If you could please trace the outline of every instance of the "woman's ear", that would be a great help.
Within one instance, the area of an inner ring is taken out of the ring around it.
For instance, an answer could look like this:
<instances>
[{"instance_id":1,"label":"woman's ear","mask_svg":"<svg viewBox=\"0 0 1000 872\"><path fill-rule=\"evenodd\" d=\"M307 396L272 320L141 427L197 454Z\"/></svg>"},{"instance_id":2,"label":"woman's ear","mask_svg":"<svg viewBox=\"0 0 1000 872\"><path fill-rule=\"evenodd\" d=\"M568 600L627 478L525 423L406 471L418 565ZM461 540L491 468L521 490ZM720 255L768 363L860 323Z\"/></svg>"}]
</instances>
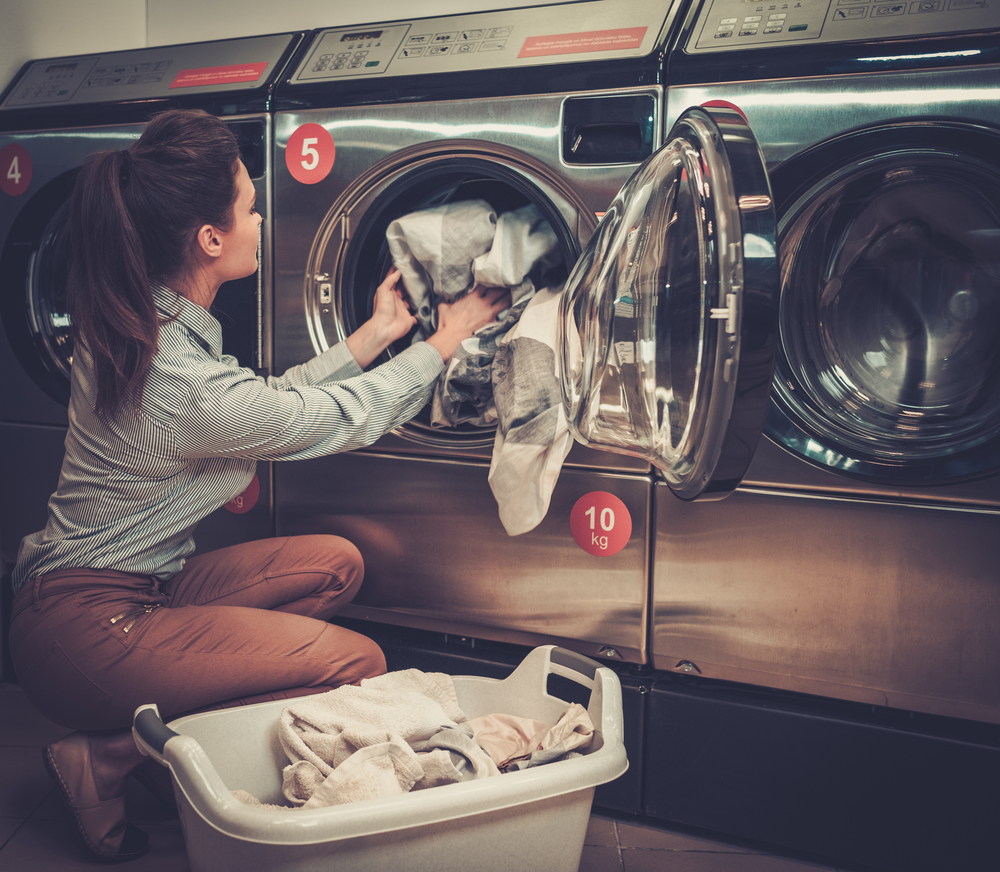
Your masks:
<instances>
[{"instance_id":1,"label":"woman's ear","mask_svg":"<svg viewBox=\"0 0 1000 872\"><path fill-rule=\"evenodd\" d=\"M198 249L210 258L217 258L222 252L222 236L214 226L206 224L201 227L197 233L196 238Z\"/></svg>"}]
</instances>

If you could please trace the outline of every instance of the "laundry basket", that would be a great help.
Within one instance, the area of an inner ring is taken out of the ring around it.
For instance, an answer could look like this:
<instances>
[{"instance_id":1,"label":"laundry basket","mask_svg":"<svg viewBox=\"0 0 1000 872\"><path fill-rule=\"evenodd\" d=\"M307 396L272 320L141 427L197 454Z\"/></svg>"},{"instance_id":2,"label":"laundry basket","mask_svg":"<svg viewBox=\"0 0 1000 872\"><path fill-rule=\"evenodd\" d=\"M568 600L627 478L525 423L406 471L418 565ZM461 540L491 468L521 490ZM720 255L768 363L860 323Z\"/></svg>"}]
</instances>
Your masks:
<instances>
[{"instance_id":1,"label":"laundry basket","mask_svg":"<svg viewBox=\"0 0 1000 872\"><path fill-rule=\"evenodd\" d=\"M453 677L460 707L469 718L500 712L555 724L569 704L547 693L548 675L559 675L591 690L588 709L596 730L591 750L584 755L490 778L440 786L388 798L317 809L269 809L246 805L232 796L232 789L244 789L264 803L281 803L281 770L288 762L278 740L278 720L287 700L186 716L164 725L154 704L136 711L133 733L140 750L170 769L192 872L243 872L248 869L288 872L419 872L491 872L577 872L595 787L619 777L628 767L623 741L621 689L615 672L569 650L546 645L531 651L508 678L501 680L468 676Z\"/></svg>"}]
</instances>

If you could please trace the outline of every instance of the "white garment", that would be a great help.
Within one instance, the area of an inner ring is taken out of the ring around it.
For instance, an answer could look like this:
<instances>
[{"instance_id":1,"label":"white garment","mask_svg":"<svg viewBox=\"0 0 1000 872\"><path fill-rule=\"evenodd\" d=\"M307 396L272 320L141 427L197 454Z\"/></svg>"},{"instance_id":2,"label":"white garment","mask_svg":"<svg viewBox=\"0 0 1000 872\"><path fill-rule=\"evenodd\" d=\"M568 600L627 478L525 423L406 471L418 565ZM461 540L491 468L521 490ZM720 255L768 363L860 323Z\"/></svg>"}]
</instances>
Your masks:
<instances>
[{"instance_id":1,"label":"white garment","mask_svg":"<svg viewBox=\"0 0 1000 872\"><path fill-rule=\"evenodd\" d=\"M400 269L403 282L410 297L424 338L433 332L436 319L436 304L440 300L450 301L471 289L475 283L472 265L476 258L490 250L495 236L497 217L489 203L482 199L450 203L408 214L390 223L386 231L386 239L395 266Z\"/></svg>"},{"instance_id":2,"label":"white garment","mask_svg":"<svg viewBox=\"0 0 1000 872\"><path fill-rule=\"evenodd\" d=\"M557 344L557 327L560 310L561 288L541 290L531 299L517 324L500 342L493 364L493 384L498 423L489 475L490 486L498 505L500 519L508 534L514 536L533 530L544 518L563 463L573 443L566 419L559 382L561 369ZM573 334L576 343L572 353L579 355L579 339Z\"/></svg>"},{"instance_id":3,"label":"white garment","mask_svg":"<svg viewBox=\"0 0 1000 872\"><path fill-rule=\"evenodd\" d=\"M347 685L325 693L298 699L284 709L279 720L278 737L291 763L283 771L283 795L296 807L316 807L392 795L439 784L498 774L496 766L473 740L471 728L460 727L468 720L459 707L451 676L411 669L363 680L359 686Z\"/></svg>"}]
</instances>

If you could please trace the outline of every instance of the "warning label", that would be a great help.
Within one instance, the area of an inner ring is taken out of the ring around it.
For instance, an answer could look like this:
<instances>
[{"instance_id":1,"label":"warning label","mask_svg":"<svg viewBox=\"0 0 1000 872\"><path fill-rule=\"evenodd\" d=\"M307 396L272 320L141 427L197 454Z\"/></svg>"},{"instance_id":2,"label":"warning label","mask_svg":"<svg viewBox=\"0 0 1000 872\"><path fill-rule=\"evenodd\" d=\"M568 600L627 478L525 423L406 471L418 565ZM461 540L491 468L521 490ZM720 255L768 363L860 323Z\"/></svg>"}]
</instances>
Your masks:
<instances>
[{"instance_id":1,"label":"warning label","mask_svg":"<svg viewBox=\"0 0 1000 872\"><path fill-rule=\"evenodd\" d=\"M646 32L647 27L638 27L545 36L527 37L519 53L518 58L539 57L583 53L590 53L632 50L639 48Z\"/></svg>"},{"instance_id":2,"label":"warning label","mask_svg":"<svg viewBox=\"0 0 1000 872\"><path fill-rule=\"evenodd\" d=\"M231 84L257 81L268 66L267 62L256 63L183 70L179 71L170 85L170 88L185 88L224 84Z\"/></svg>"}]
</instances>

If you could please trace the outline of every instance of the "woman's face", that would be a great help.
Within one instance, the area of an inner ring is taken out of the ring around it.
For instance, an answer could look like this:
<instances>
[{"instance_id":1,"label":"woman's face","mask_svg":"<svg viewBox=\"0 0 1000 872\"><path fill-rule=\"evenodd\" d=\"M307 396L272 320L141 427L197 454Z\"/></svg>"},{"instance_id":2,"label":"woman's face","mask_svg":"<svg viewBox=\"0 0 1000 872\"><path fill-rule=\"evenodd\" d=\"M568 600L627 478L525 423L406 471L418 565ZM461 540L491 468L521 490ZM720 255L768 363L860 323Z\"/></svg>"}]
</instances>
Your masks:
<instances>
[{"instance_id":1,"label":"woman's face","mask_svg":"<svg viewBox=\"0 0 1000 872\"><path fill-rule=\"evenodd\" d=\"M222 261L218 265L224 281L240 278L253 274L258 268L257 254L259 238L259 229L262 219L255 208L256 191L244 165L240 160L236 180L237 194L233 209L233 217L230 229L219 233L223 243Z\"/></svg>"}]
</instances>

